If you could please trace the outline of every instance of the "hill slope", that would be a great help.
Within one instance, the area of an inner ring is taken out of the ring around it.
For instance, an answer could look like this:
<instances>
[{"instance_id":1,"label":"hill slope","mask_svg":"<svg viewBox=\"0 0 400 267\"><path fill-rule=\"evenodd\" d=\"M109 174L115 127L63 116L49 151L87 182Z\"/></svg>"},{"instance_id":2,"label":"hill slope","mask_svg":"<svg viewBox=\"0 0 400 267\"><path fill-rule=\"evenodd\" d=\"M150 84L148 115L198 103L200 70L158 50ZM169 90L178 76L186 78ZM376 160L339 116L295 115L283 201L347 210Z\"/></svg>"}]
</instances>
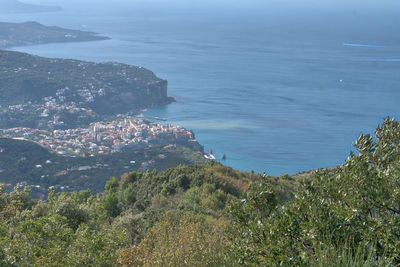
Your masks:
<instances>
[{"instance_id":1,"label":"hill slope","mask_svg":"<svg viewBox=\"0 0 400 267\"><path fill-rule=\"evenodd\" d=\"M33 187L34 193L47 193L48 187L53 186L57 189L63 188L64 191L80 190L88 188L95 192L103 191L106 180L113 176L119 176L124 172L137 170L152 169L163 170L181 164L188 164L200 162L205 162L204 158L200 155L187 148L179 146L166 148L161 146L124 152L101 156L87 157L66 157L53 153L34 143L20 140L0 138L0 183L10 183L14 185L21 182L28 185L40 185L40 187Z\"/></svg>"},{"instance_id":2,"label":"hill slope","mask_svg":"<svg viewBox=\"0 0 400 267\"><path fill-rule=\"evenodd\" d=\"M64 124L63 128L74 128L104 119L105 117L128 112L136 112L140 109L169 103L174 100L167 96L167 81L159 78L152 72L144 68L112 62L104 63L97 63L74 60L45 58L17 52L0 50L0 128L10 128L20 126L35 128L41 128L46 127L48 121L55 118L64 117L69 123ZM41 116L42 112L46 112L45 117Z\"/></svg>"}]
</instances>

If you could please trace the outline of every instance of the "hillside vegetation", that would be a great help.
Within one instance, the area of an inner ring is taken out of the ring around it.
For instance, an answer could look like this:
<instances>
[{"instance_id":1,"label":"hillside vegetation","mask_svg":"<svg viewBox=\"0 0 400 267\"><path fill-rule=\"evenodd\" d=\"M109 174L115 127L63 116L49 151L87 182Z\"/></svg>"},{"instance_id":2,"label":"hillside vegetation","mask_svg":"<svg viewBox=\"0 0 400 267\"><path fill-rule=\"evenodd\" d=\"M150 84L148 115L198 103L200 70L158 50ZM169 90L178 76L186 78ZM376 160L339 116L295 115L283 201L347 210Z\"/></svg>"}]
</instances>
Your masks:
<instances>
[{"instance_id":1,"label":"hillside vegetation","mask_svg":"<svg viewBox=\"0 0 400 267\"><path fill-rule=\"evenodd\" d=\"M163 171L129 172L119 179L113 178L106 182L104 194L93 195L88 191L56 194L51 190L47 201L38 201L30 198L27 190L16 188L10 194L0 189L0 262L5 266L226 266L396 266L400 264L400 214L399 202L400 182L400 122L388 118L376 129L375 135L361 134L354 144L355 150L342 166L327 170L321 169L297 179L287 175L276 177L236 171L214 162L180 166Z\"/></svg>"},{"instance_id":2,"label":"hillside vegetation","mask_svg":"<svg viewBox=\"0 0 400 267\"><path fill-rule=\"evenodd\" d=\"M68 191L89 189L95 193L104 191L105 182L112 176L118 176L125 172L143 169L151 169L163 170L181 164L190 164L206 161L203 157L192 150L188 148L180 146L155 146L150 148L133 150L105 155L98 155L91 157L68 157L53 153L35 143L21 140L0 138L0 182L14 186L18 183L30 186L34 196L46 195L49 187L53 187L58 191Z\"/></svg>"},{"instance_id":3,"label":"hillside vegetation","mask_svg":"<svg viewBox=\"0 0 400 267\"><path fill-rule=\"evenodd\" d=\"M130 254L131 250L135 251L137 246L142 246L149 235L158 233L157 227L168 232L166 238L177 238L184 221L188 226L188 248L196 252L197 240L190 240L199 233L197 227L204 227L203 235L207 236L213 226L222 234L226 224L226 220L223 212L228 203L243 196L250 183L258 180L261 176L235 171L218 163L210 162L191 166L183 165L163 171L130 172L124 175L120 179L112 178L106 183L104 195L92 195L89 190L69 194L65 193L56 194L51 190L47 201L37 201L29 197L29 191L16 188L10 193L6 193L3 186L0 192L0 261L6 266L21 266L33 264L37 266L110 266L119 262L124 265L124 261L136 256ZM202 253L215 253L207 246L189 257L200 257ZM166 246L171 243L167 240L153 240L150 242L161 242ZM220 263L219 257L212 256L213 262ZM175 224L175 229L170 233L170 223ZM182 260L175 256L171 255L171 260ZM219 240L209 240L209 242L217 242L222 245ZM181 255L188 251L175 251ZM169 233L177 236L169 237ZM167 246L159 249L169 249Z\"/></svg>"}]
</instances>

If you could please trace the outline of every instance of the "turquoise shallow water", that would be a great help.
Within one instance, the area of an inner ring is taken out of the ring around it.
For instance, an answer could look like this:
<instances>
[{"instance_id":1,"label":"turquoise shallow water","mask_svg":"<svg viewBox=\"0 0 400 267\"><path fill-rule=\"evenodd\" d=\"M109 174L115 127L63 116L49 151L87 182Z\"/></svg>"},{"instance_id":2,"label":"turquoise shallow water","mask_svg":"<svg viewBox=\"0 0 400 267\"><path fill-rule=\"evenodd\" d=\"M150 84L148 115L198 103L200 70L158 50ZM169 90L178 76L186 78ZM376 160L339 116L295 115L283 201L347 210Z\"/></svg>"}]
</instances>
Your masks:
<instances>
[{"instance_id":1,"label":"turquoise shallow water","mask_svg":"<svg viewBox=\"0 0 400 267\"><path fill-rule=\"evenodd\" d=\"M394 12L376 10L319 10L286 9L282 7L252 9L228 8L219 9L204 7L199 8L139 7L126 4L103 9L92 9L67 7L63 13L23 15L0 15L0 21L19 21L34 20L47 24L99 32L111 37L109 41L84 43L54 44L15 48L15 50L51 57L73 58L94 61L118 61L148 68L169 81L169 94L176 98L177 102L168 106L150 110L145 114L166 118L171 123L193 129L199 141L208 149L213 149L217 156L228 155L225 164L241 170L252 170L277 175L284 172L291 173L321 167L329 167L343 162L351 149L350 145L361 131L371 133L386 115L399 118L400 80L400 38L398 28L400 17Z\"/></svg>"}]
</instances>

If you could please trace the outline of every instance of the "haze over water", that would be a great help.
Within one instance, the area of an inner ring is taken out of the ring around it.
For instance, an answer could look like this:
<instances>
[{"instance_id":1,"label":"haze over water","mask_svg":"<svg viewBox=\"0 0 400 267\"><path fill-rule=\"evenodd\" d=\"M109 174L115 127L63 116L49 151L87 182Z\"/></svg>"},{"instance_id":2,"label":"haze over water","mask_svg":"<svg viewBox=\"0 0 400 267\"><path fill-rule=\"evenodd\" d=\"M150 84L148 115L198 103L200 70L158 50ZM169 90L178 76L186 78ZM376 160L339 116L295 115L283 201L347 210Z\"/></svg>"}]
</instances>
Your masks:
<instances>
[{"instance_id":1,"label":"haze over water","mask_svg":"<svg viewBox=\"0 0 400 267\"><path fill-rule=\"evenodd\" d=\"M383 6L376 1L364 2L350 6L330 4L325 5L309 2L305 5L294 5L287 2L244 6L224 3L209 5L199 2L192 4L141 2L107 2L79 4L70 2L61 4L66 11L58 13L36 14L0 15L0 21L20 22L30 20L37 21L44 24L98 32L110 37L110 41L82 43L54 44L15 48L15 50L48 57L57 57L96 61L116 61L146 67L169 82L169 94L177 99L177 103L147 111L146 115L167 118L169 123L192 129L200 143L208 149L213 149L217 156L228 155L224 163L235 168L278 175L285 172L292 173L322 167L329 167L343 163L349 153L351 142L355 140L360 132L371 133L386 115L400 119L399 101L400 97L400 28L399 4L389 1Z\"/></svg>"}]
</instances>

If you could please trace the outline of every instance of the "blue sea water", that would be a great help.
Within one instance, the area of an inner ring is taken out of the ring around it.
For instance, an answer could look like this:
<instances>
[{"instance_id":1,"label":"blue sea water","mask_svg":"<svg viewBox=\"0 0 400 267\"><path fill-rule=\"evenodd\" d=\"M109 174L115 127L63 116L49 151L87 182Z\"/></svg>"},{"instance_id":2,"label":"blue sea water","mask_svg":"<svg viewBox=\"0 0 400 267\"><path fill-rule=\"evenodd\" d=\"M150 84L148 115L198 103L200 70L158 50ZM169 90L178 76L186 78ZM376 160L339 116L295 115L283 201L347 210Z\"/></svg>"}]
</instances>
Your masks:
<instances>
[{"instance_id":1,"label":"blue sea water","mask_svg":"<svg viewBox=\"0 0 400 267\"><path fill-rule=\"evenodd\" d=\"M177 102L167 106L148 110L145 115L167 118L168 122L192 129L200 143L208 150L212 149L218 157L227 154L225 164L241 170L264 172L274 175L297 172L322 167L330 167L344 162L351 149L351 144L361 132L372 133L386 115L400 119L400 38L398 34L400 19L396 10L371 8L343 7L335 9L320 6L316 8L279 5L254 7L226 6L173 6L102 2L97 6L64 6L66 11L59 13L0 15L0 21L22 21L33 20L45 24L98 32L113 38L108 41L82 43L52 44L13 48L15 50L48 57L57 57L96 61L117 61L145 67L169 82L169 94L176 98Z\"/></svg>"}]
</instances>

